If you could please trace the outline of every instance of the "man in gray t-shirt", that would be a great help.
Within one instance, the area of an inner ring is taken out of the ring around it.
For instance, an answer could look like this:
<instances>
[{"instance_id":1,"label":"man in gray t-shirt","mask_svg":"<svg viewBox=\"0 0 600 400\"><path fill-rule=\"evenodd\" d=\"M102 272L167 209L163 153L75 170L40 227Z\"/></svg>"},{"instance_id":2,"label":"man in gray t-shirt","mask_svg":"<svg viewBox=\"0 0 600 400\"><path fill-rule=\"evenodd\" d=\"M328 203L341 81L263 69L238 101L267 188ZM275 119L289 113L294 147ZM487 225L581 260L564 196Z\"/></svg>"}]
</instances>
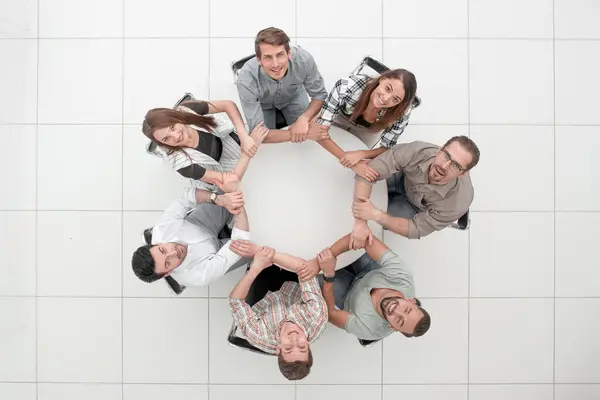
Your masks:
<instances>
[{"instance_id":1,"label":"man in gray t-shirt","mask_svg":"<svg viewBox=\"0 0 600 400\"><path fill-rule=\"evenodd\" d=\"M329 322L361 339L376 340L384 338L394 331L398 331L409 337L421 336L427 332L432 322L429 315L415 298L414 279L411 271L399 257L378 239L374 238L371 244L367 243L365 248L367 253L345 268L335 271L336 257L349 249L350 235L346 235L329 248L322 251L317 258L320 268L323 272L322 292L328 307Z\"/></svg>"},{"instance_id":2,"label":"man in gray t-shirt","mask_svg":"<svg viewBox=\"0 0 600 400\"><path fill-rule=\"evenodd\" d=\"M249 59L240 70L237 85L242 108L250 131L263 121L265 126L271 130L267 142L287 141L300 142L308 139L308 123L320 110L328 94L325 88L324 81L311 54L300 47L289 45L289 38L282 30L270 27L259 31L255 41L256 58ZM289 126L289 131L276 131L276 110L280 110ZM277 140L274 136L281 136ZM310 104L307 97L311 98ZM311 138L316 140L321 138Z\"/></svg>"}]
</instances>

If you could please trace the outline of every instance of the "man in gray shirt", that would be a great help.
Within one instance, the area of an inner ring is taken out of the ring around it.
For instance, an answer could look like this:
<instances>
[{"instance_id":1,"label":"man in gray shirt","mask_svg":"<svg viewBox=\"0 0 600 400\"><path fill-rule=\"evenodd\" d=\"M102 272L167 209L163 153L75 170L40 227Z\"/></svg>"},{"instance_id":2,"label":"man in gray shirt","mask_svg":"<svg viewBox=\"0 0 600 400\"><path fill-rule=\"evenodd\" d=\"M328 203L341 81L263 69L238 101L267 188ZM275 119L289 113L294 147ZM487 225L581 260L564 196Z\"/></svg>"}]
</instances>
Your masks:
<instances>
[{"instance_id":1,"label":"man in gray shirt","mask_svg":"<svg viewBox=\"0 0 600 400\"><path fill-rule=\"evenodd\" d=\"M378 239L374 238L365 248L367 253L345 268L335 271L336 257L349 249L350 235L346 235L330 247L322 251L317 257L318 264L323 273L322 292L328 308L329 322L361 339L376 340L384 338L395 331L402 332L406 337L421 336L428 332L432 319L415 298L414 278L411 271L399 257Z\"/></svg>"},{"instance_id":2,"label":"man in gray shirt","mask_svg":"<svg viewBox=\"0 0 600 400\"><path fill-rule=\"evenodd\" d=\"M281 142L290 140L296 143L308 139L308 123L320 110L328 94L325 88L323 79L312 56L305 50L296 46L290 47L289 38L282 30L271 27L260 31L255 40L255 49L256 57L246 62L239 72L237 87L242 106L250 132L259 122L264 122L265 126L271 130L266 142ZM281 111L289 127L289 131L275 131L276 109ZM308 95L312 98L309 104Z\"/></svg>"},{"instance_id":3,"label":"man in gray shirt","mask_svg":"<svg viewBox=\"0 0 600 400\"><path fill-rule=\"evenodd\" d=\"M458 219L469 209L474 197L474 190L468 172L478 164L480 153L474 142L466 136L456 136L447 141L442 147L429 143L420 141L398 144L368 163L378 174L378 180L386 179L389 200L387 213L374 207L369 199L373 183L357 175L355 185L354 202L352 207L355 223L351 239L351 248L361 248L372 235L367 225L367 220L374 220L387 229L411 239L418 239L445 228Z\"/></svg>"}]
</instances>

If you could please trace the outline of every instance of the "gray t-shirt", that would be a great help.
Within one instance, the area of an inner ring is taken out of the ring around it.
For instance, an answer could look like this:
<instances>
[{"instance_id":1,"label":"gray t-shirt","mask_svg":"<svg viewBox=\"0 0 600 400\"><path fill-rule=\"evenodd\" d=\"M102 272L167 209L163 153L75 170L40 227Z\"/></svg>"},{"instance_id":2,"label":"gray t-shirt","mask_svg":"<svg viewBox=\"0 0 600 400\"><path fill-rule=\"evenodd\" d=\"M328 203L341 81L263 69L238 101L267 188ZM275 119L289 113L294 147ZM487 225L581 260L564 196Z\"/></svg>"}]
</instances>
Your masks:
<instances>
[{"instance_id":1,"label":"gray t-shirt","mask_svg":"<svg viewBox=\"0 0 600 400\"><path fill-rule=\"evenodd\" d=\"M324 81L311 54L297 45L290 48L291 57L286 75L278 81L271 78L264 72L257 59L253 58L246 62L240 70L237 82L237 87L242 107L250 131L259 123L264 120L262 109L269 109L276 108L280 110L286 107L296 96L308 94L311 99L324 101L328 94L325 88Z\"/></svg>"},{"instance_id":2,"label":"gray t-shirt","mask_svg":"<svg viewBox=\"0 0 600 400\"><path fill-rule=\"evenodd\" d=\"M405 298L410 299L415 298L414 281L412 273L405 263L392 250L387 250L381 257L379 261L381 268L369 272L361 279L356 282L345 299L344 310L351 313L344 330L362 339L371 340L383 339L394 331L387 321L379 316L372 303L371 294L371 289L392 289L401 292Z\"/></svg>"}]
</instances>

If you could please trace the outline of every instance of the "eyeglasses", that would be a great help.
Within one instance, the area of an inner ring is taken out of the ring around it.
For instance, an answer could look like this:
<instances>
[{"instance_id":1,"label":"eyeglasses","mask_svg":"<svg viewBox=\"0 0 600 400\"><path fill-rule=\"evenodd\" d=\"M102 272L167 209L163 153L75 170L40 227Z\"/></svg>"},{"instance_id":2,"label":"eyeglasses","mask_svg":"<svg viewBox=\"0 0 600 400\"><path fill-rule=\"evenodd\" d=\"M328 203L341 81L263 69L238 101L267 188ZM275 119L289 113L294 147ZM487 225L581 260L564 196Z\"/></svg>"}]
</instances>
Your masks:
<instances>
[{"instance_id":1,"label":"eyeglasses","mask_svg":"<svg viewBox=\"0 0 600 400\"><path fill-rule=\"evenodd\" d=\"M450 161L451 161L450 167L455 171L458 172L462 172L465 168L460 165L459 163L452 159L451 155L444 149L442 149L442 155L445 162Z\"/></svg>"}]
</instances>

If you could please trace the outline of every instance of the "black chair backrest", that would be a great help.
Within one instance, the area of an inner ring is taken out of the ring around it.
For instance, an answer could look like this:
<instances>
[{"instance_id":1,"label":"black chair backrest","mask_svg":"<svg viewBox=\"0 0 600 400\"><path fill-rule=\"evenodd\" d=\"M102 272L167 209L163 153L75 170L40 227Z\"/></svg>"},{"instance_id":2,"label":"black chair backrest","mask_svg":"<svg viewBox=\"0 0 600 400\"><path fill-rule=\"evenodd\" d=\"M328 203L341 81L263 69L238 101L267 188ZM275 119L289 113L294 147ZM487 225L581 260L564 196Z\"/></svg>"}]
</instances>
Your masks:
<instances>
[{"instance_id":1,"label":"black chair backrest","mask_svg":"<svg viewBox=\"0 0 600 400\"><path fill-rule=\"evenodd\" d=\"M232 70L235 72L242 68L245 64L248 61L256 56L255 54L251 54L251 55L245 57L239 60L234 62L232 65Z\"/></svg>"}]
</instances>

